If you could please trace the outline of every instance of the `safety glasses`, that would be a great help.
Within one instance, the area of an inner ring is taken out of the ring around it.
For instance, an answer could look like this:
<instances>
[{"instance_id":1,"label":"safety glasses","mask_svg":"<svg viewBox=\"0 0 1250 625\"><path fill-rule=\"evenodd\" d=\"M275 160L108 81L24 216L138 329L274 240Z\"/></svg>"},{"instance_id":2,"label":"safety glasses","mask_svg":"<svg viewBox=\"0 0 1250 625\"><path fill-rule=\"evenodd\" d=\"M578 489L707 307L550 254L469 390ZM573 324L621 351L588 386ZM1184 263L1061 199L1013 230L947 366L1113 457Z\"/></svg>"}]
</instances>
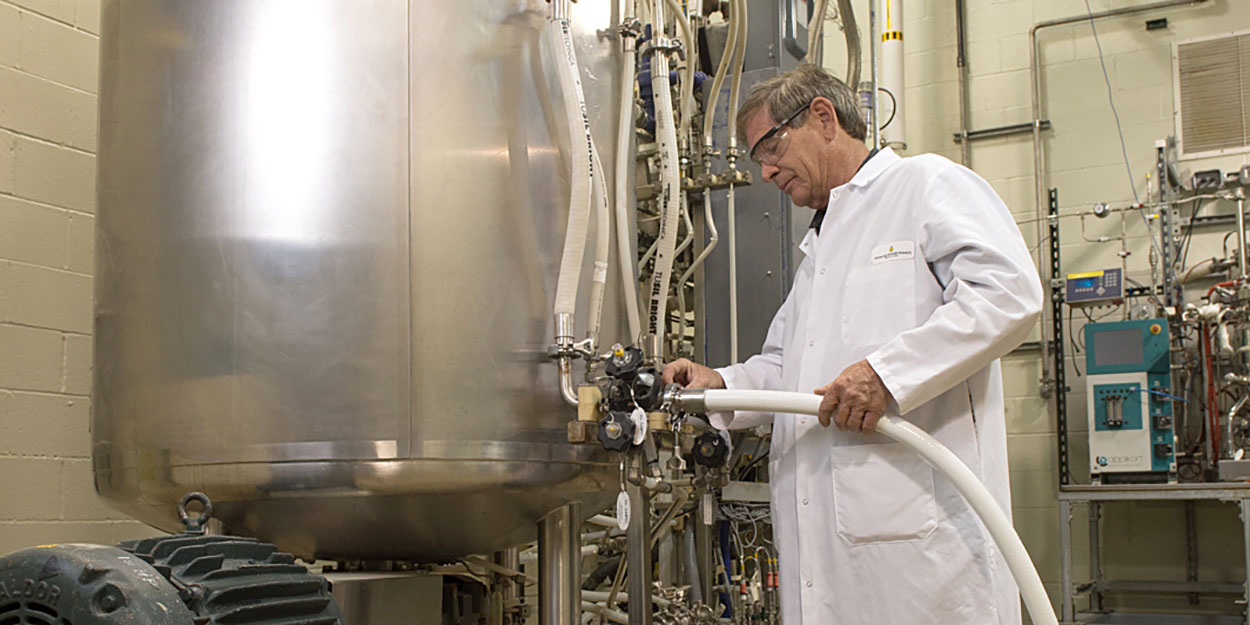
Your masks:
<instances>
[{"instance_id":1,"label":"safety glasses","mask_svg":"<svg viewBox=\"0 0 1250 625\"><path fill-rule=\"evenodd\" d=\"M789 144L788 131L781 132L811 106L809 102L784 120L774 126L756 141L749 153L750 158L758 165L775 165L784 154Z\"/></svg>"}]
</instances>

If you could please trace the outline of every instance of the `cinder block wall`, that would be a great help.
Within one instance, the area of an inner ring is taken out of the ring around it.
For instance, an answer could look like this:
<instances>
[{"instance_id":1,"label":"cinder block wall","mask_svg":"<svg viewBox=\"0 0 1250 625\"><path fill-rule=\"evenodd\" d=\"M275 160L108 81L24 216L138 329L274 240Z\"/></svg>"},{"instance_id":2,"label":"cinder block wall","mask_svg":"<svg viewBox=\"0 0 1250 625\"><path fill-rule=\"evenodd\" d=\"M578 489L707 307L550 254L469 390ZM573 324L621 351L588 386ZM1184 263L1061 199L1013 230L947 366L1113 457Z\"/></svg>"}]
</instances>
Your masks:
<instances>
[{"instance_id":1,"label":"cinder block wall","mask_svg":"<svg viewBox=\"0 0 1250 625\"><path fill-rule=\"evenodd\" d=\"M55 542L113 543L123 539L153 534L152 530L108 508L94 492L91 473L89 421L92 354L92 290L95 196L96 109L99 0L0 0L0 554L29 546Z\"/></svg>"},{"instance_id":2,"label":"cinder block wall","mask_svg":"<svg viewBox=\"0 0 1250 625\"><path fill-rule=\"evenodd\" d=\"M1044 115L1055 127L1044 134L1046 150L1045 187L1058 187L1062 214L1088 209L1096 202L1125 203L1133 199L1095 41L1088 22L1041 31L1039 37ZM1250 28L1250 1L1214 0L1199 8L1176 9L1096 22L1137 192L1147 198L1146 175L1154 170L1154 142L1174 133L1172 46L1174 41ZM1053 412L1037 392L1042 371L1039 351L1020 350L1004 359L1014 521L1057 606L1060 590L1057 437ZM1085 0L965 0L970 130L1030 122L1029 31L1039 21L1085 14ZM954 0L904 0L907 154L934 152L959 161L960 151L952 136L959 130ZM1102 539L1107 578L1185 580L1185 509L1178 503L1127 503L1105 506ZM1037 246L1030 134L973 143L970 165L993 185L1016 216L1030 249ZM1244 580L1241 529L1232 504L1204 503L1196 506L1199 577L1206 581ZM1062 272L1120 267L1119 244L1086 242L1078 219L1061 220ZM1073 482L1088 483L1084 381L1069 357L1067 372ZM1126 221L1129 276L1149 285L1149 239L1139 217ZM1078 505L1072 522L1076 578L1088 576L1088 516ZM1134 609L1192 609L1185 597L1118 596L1109 605ZM1195 231L1189 262L1221 255L1224 229ZM846 72L842 33L826 27L825 65L841 76ZM1235 169L1250 161L1246 154L1183 162L1181 175L1208 168ZM1120 235L1119 218L1090 222L1084 234L1091 238ZM1147 0L1089 0L1092 11L1144 4ZM866 43L868 2L856 0L857 14ZM1146 32L1145 19L1167 16L1168 29ZM1198 608L1233 608L1227 600L1204 599ZM1229 203L1209 203L1201 214L1228 213ZM1084 371L1084 352L1078 355L1079 370ZM865 50L864 80L870 80ZM1084 325L1078 320L1072 330L1079 333Z\"/></svg>"}]
</instances>

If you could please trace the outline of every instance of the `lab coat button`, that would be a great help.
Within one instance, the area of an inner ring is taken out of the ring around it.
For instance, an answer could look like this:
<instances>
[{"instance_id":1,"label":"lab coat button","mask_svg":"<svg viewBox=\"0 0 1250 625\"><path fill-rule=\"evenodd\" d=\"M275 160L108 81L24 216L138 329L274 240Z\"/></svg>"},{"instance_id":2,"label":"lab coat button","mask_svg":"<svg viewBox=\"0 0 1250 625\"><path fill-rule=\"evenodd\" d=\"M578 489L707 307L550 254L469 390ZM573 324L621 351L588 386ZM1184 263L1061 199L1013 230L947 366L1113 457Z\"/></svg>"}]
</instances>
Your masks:
<instances>
[{"instance_id":1,"label":"lab coat button","mask_svg":"<svg viewBox=\"0 0 1250 625\"><path fill-rule=\"evenodd\" d=\"M807 581L806 584L806 586L810 588L811 587L813 586L813 582L811 581Z\"/></svg>"},{"instance_id":2,"label":"lab coat button","mask_svg":"<svg viewBox=\"0 0 1250 625\"><path fill-rule=\"evenodd\" d=\"M810 347L814 347L815 341L813 340L809 340L808 346Z\"/></svg>"},{"instance_id":3,"label":"lab coat button","mask_svg":"<svg viewBox=\"0 0 1250 625\"><path fill-rule=\"evenodd\" d=\"M822 267L819 272L822 276L823 275L826 273L826 268Z\"/></svg>"},{"instance_id":4,"label":"lab coat button","mask_svg":"<svg viewBox=\"0 0 1250 625\"><path fill-rule=\"evenodd\" d=\"M808 505L809 501L809 499L808 498L804 498L802 501L803 505Z\"/></svg>"}]
</instances>

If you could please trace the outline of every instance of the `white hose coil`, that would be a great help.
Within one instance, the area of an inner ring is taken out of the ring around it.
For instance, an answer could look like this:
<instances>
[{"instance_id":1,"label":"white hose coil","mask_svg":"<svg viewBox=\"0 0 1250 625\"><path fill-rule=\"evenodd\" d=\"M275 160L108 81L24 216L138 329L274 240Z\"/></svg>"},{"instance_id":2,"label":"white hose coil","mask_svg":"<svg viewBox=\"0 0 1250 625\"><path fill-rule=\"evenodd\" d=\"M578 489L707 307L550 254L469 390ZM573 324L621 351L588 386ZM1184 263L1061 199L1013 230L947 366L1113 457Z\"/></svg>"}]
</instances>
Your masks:
<instances>
[{"instance_id":1,"label":"white hose coil","mask_svg":"<svg viewBox=\"0 0 1250 625\"><path fill-rule=\"evenodd\" d=\"M1033 623L1037 625L1057 625L1058 621L1040 578L1024 546L1005 513L981 482L957 456L927 433L905 420L884 416L878 421L877 431L912 449L931 465L949 478L979 516L1006 560L1020 591ZM769 391L721 390L702 390L706 411L748 411L799 414L817 416L822 395L791 392Z\"/></svg>"}]
</instances>

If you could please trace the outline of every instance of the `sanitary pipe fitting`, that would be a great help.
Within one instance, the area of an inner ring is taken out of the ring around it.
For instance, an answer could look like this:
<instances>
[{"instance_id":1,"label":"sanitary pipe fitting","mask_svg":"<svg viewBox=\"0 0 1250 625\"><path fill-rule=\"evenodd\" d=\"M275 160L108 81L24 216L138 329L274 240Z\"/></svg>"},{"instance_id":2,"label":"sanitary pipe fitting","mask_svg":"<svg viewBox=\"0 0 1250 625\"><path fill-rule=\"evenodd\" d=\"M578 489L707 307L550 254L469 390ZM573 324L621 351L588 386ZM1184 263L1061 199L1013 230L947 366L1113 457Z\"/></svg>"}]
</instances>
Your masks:
<instances>
[{"instance_id":1,"label":"sanitary pipe fitting","mask_svg":"<svg viewBox=\"0 0 1250 625\"><path fill-rule=\"evenodd\" d=\"M697 388L682 388L676 385L670 385L664 392L663 404L668 412L675 413L680 412L701 413L706 412L705 389Z\"/></svg>"}]
</instances>

